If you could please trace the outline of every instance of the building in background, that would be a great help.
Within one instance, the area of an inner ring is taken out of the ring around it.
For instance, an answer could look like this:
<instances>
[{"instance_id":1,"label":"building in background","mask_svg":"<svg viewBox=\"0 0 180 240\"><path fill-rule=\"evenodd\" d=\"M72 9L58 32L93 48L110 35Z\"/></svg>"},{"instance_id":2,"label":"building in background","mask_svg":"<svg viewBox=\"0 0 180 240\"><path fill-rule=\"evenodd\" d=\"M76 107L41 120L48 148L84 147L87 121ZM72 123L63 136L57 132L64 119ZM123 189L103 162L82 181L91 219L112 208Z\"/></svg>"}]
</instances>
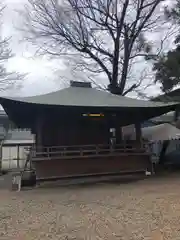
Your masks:
<instances>
[{"instance_id":1,"label":"building in background","mask_svg":"<svg viewBox=\"0 0 180 240\"><path fill-rule=\"evenodd\" d=\"M15 129L16 127L14 123L10 121L7 115L4 110L0 110L0 141L2 141L5 137L8 131L8 130Z\"/></svg>"},{"instance_id":2,"label":"building in background","mask_svg":"<svg viewBox=\"0 0 180 240\"><path fill-rule=\"evenodd\" d=\"M21 130L16 129L12 130L9 130L4 140L2 141L1 146L1 170L4 172L11 171L14 169L22 169L24 168L28 153L29 153L30 148L34 143L34 135L32 135L30 131L26 130Z\"/></svg>"},{"instance_id":3,"label":"building in background","mask_svg":"<svg viewBox=\"0 0 180 240\"><path fill-rule=\"evenodd\" d=\"M25 163L27 153L26 149L30 147L34 142L34 137L28 129L20 129L16 128L16 125L11 121L9 119L7 115L4 110L0 110L0 161L1 171L8 171L18 167L19 168L23 168L23 167Z\"/></svg>"}]
</instances>

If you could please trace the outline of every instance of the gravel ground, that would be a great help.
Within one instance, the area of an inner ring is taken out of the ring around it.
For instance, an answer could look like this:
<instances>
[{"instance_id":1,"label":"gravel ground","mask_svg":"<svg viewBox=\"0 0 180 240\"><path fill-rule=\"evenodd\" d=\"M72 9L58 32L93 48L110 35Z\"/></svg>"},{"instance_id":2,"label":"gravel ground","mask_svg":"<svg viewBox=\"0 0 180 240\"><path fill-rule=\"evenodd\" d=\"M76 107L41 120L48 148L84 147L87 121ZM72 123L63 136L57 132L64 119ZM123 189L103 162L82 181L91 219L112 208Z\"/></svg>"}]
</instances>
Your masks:
<instances>
[{"instance_id":1,"label":"gravel ground","mask_svg":"<svg viewBox=\"0 0 180 240\"><path fill-rule=\"evenodd\" d=\"M46 187L23 191L19 193L1 189L0 192L0 240L36 240L40 239L67 240L81 240L85 239L90 240L116 240L114 239L123 240L163 240L167 239L172 240L180 240L180 177L175 176L165 178L142 180L142 181L120 184L120 182L76 186Z\"/></svg>"}]
</instances>

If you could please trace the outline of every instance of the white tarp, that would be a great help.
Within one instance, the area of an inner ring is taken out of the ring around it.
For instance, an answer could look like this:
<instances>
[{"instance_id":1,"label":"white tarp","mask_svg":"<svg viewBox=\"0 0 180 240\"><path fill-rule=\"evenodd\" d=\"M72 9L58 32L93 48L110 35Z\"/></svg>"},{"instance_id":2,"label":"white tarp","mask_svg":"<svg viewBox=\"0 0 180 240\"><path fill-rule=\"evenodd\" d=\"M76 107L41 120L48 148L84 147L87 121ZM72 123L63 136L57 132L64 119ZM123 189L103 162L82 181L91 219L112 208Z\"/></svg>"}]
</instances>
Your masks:
<instances>
[{"instance_id":1,"label":"white tarp","mask_svg":"<svg viewBox=\"0 0 180 240\"><path fill-rule=\"evenodd\" d=\"M167 123L162 124L157 125L153 126L147 127L142 128L142 136L144 139L158 141L172 139L180 139L180 129L179 129L172 125ZM123 134L125 140L127 138L133 140L135 139L135 130L134 125L128 125L130 126L123 127Z\"/></svg>"},{"instance_id":2,"label":"white tarp","mask_svg":"<svg viewBox=\"0 0 180 240\"><path fill-rule=\"evenodd\" d=\"M142 128L142 134L143 138L150 140L156 140L154 141L162 140L175 139L179 139L180 137L180 129L179 129L172 125L167 123L163 123L165 124L161 124L153 126Z\"/></svg>"}]
</instances>

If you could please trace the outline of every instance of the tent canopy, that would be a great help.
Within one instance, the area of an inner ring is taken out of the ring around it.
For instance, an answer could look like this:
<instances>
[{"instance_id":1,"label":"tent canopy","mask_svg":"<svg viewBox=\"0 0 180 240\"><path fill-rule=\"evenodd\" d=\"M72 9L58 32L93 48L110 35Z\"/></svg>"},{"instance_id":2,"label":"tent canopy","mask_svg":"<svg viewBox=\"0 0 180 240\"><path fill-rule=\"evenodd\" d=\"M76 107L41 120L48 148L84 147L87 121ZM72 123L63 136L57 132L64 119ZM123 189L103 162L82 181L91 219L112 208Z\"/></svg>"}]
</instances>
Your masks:
<instances>
[{"instance_id":1,"label":"tent canopy","mask_svg":"<svg viewBox=\"0 0 180 240\"><path fill-rule=\"evenodd\" d=\"M163 123L165 124L161 124L147 127L142 128L142 136L143 138L151 141L160 141L174 139L179 139L180 137L180 129L179 129L172 125L168 123ZM129 136L130 139L135 139L135 130L134 125L130 125L123 128L123 132L124 136Z\"/></svg>"},{"instance_id":2,"label":"tent canopy","mask_svg":"<svg viewBox=\"0 0 180 240\"><path fill-rule=\"evenodd\" d=\"M172 125L167 123L162 124L143 128L142 129L142 134L143 138L150 140L154 140L157 141L162 140L179 139L180 137L180 129L179 129Z\"/></svg>"}]
</instances>

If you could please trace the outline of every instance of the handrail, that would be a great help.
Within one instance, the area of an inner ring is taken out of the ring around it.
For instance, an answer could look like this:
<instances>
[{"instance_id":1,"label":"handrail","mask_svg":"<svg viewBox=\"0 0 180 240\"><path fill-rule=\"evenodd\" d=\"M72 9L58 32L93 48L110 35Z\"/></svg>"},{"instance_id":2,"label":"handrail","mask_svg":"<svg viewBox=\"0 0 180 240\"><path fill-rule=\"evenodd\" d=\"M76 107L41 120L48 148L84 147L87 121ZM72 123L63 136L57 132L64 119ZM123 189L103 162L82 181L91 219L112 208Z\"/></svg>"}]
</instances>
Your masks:
<instances>
[{"instance_id":1,"label":"handrail","mask_svg":"<svg viewBox=\"0 0 180 240\"><path fill-rule=\"evenodd\" d=\"M53 146L33 146L32 149L36 150L36 151L40 149L40 150L47 149L51 150L56 149L65 149L69 148L67 149L76 148L89 148L93 147L91 148L98 147L109 147L112 145L110 144L90 144L88 145L69 145ZM122 144L116 144L115 147L120 147L124 148L129 147L137 146L137 142L132 141L134 142L130 143L123 142ZM141 146L145 148L146 143L142 143Z\"/></svg>"},{"instance_id":2,"label":"handrail","mask_svg":"<svg viewBox=\"0 0 180 240\"><path fill-rule=\"evenodd\" d=\"M44 158L49 159L61 157L61 158L66 157L66 158L71 157L85 157L90 156L107 155L111 154L128 153L137 153L137 152L141 153L145 153L146 151L146 147L143 143L142 146L137 147L134 143L134 145L130 144L118 144L114 146L107 144L105 145L101 144L99 145L88 145L68 146L63 146L43 147L38 149L36 148L31 149L32 156L34 159L37 158Z\"/></svg>"}]
</instances>

